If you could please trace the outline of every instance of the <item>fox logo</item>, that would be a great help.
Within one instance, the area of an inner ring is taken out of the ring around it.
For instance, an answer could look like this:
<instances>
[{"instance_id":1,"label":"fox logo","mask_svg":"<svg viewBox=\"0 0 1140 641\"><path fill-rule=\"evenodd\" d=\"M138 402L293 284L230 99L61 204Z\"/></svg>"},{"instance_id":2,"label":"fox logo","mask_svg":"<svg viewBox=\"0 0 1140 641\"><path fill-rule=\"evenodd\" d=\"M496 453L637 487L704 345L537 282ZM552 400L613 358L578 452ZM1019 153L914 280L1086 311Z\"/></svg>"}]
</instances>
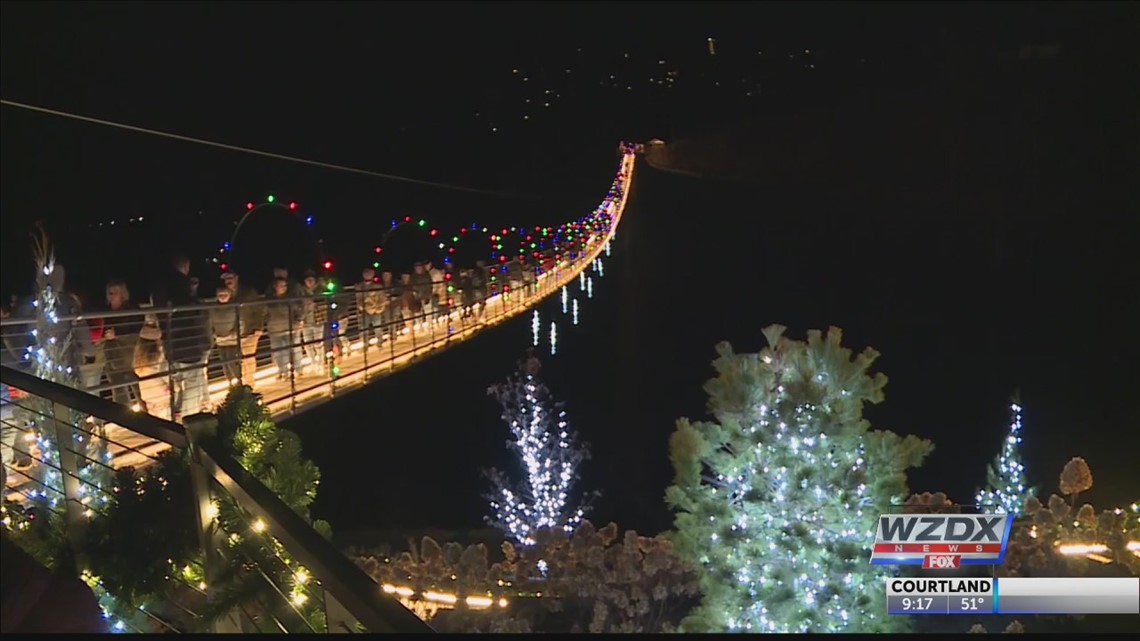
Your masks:
<instances>
[{"instance_id":1,"label":"fox logo","mask_svg":"<svg viewBox=\"0 0 1140 641\"><path fill-rule=\"evenodd\" d=\"M924 559L922 567L925 569L957 569L960 565L960 555L926 555Z\"/></svg>"}]
</instances>

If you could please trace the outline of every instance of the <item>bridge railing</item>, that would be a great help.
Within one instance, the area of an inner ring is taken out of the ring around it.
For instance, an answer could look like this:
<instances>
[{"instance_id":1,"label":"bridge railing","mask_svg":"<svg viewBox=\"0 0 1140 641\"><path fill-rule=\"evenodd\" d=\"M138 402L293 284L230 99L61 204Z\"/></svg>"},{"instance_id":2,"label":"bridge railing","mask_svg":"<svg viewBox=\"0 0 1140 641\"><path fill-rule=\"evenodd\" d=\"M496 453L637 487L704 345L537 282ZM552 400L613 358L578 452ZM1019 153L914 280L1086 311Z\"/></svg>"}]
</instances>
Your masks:
<instances>
[{"instance_id":1,"label":"bridge railing","mask_svg":"<svg viewBox=\"0 0 1140 641\"><path fill-rule=\"evenodd\" d=\"M201 546L201 560L166 569L171 594L166 602L108 621L116 630L154 632L213 630L217 632L431 632L431 628L393 598L229 455L215 437L216 420L208 413L187 417L185 427L4 366L0 371L0 382L13 391L2 407L3 457L7 480L21 478L5 489L4 526L27 531L34 521L61 523L82 575L99 590L101 579L91 573L93 549L83 531L98 524L128 492L163 491L157 487L124 483L129 470L117 473L108 466L107 454L111 445L134 450L143 462L155 463L156 455L134 446L133 442L163 442L169 448L166 472L188 474L191 493L171 495L171 501L185 500L172 518L183 516L187 535ZM256 597L243 599L219 612L217 606L236 579ZM177 527L158 530L178 534ZM36 508L49 513L29 513Z\"/></svg>"},{"instance_id":2,"label":"bridge railing","mask_svg":"<svg viewBox=\"0 0 1140 641\"><path fill-rule=\"evenodd\" d=\"M585 243L582 252L567 256L532 278L502 279L497 291L461 290L452 279L432 283L448 294L414 303L383 287L363 292L352 288L288 297L224 303L212 302L176 308L143 308L85 313L58 318L59 334L71 340L69 363L81 389L132 408L172 420L215 407L234 384L254 386L274 414L300 412L312 399L327 397L387 373L416 358L518 314L565 285L566 275L579 271L589 252L603 242L600 233ZM34 341L35 319L11 317L0 322L8 362L30 362L26 348ZM81 332L90 334L91 355L83 354ZM364 295L375 297L380 306L365 305Z\"/></svg>"}]
</instances>

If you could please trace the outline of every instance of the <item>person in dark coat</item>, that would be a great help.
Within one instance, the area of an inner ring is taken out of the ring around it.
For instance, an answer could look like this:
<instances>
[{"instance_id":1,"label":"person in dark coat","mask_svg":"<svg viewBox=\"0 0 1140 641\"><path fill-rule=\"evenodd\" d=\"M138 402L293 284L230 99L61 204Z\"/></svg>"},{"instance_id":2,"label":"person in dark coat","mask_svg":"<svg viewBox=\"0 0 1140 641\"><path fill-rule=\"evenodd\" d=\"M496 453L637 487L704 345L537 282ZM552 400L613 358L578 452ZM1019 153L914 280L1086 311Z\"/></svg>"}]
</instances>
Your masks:
<instances>
[{"instance_id":1,"label":"person in dark coat","mask_svg":"<svg viewBox=\"0 0 1140 641\"><path fill-rule=\"evenodd\" d=\"M207 315L201 309L177 309L197 306L201 303L194 296L189 273L190 261L184 256L177 256L172 262L172 269L165 273L156 284L152 296L159 327L164 337L164 346L170 369L173 399L172 407L179 417L210 410L206 364L212 345Z\"/></svg>"}]
</instances>

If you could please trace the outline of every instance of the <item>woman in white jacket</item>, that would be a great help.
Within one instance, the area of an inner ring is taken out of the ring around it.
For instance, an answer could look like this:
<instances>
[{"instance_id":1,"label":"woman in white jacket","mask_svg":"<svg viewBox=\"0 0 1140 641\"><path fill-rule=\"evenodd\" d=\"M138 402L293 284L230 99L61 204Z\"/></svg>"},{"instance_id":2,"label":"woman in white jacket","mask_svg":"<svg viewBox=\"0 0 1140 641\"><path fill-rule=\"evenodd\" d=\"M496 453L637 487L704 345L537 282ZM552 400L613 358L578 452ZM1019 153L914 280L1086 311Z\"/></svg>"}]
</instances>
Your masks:
<instances>
[{"instance_id":1,"label":"woman in white jacket","mask_svg":"<svg viewBox=\"0 0 1140 641\"><path fill-rule=\"evenodd\" d=\"M171 391L169 385L168 366L161 339L162 333L155 325L146 324L140 331L135 348L133 363L135 373L139 379L139 387L144 411L154 416L171 420Z\"/></svg>"}]
</instances>

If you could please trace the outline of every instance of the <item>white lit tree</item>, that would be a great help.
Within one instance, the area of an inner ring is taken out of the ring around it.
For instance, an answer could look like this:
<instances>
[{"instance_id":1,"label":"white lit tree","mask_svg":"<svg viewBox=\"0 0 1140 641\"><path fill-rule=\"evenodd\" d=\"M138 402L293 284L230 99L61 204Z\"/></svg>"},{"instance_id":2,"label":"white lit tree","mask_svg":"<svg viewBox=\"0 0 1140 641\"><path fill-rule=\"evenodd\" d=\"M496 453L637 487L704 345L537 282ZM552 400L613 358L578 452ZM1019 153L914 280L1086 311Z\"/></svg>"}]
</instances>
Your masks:
<instances>
[{"instance_id":1,"label":"white lit tree","mask_svg":"<svg viewBox=\"0 0 1140 641\"><path fill-rule=\"evenodd\" d=\"M1026 486L1025 470L1020 457L1022 418L1022 408L1016 401L1010 405L1011 417L1009 432L1005 439L1002 449L995 462L987 470L987 486L978 492L975 500L978 505L988 507L1004 513L1019 515L1023 510L1026 498L1033 492Z\"/></svg>"},{"instance_id":2,"label":"white lit tree","mask_svg":"<svg viewBox=\"0 0 1140 641\"><path fill-rule=\"evenodd\" d=\"M577 436L568 426L562 404L554 401L549 390L537 377L540 367L539 360L530 356L505 383L493 386L487 390L502 406L502 418L507 424L512 436L506 446L520 458L524 474L517 482L501 470L492 469L485 472L492 484L492 492L487 495L493 512L489 522L523 545L534 545L534 532L542 528L563 528L570 532L580 523L587 507L585 500L572 501L571 493L578 478L578 467L588 456L587 445L578 442Z\"/></svg>"},{"instance_id":3,"label":"white lit tree","mask_svg":"<svg viewBox=\"0 0 1140 641\"><path fill-rule=\"evenodd\" d=\"M880 403L887 377L868 372L878 353L869 348L853 358L851 350L841 346L841 330L810 331L806 342L787 339L784 326L774 325L763 330L770 346L757 354L735 354L728 343L717 345L716 376L705 385L714 422L679 421L669 443L676 481L666 492L666 501L676 512L675 542L679 553L700 569L701 603L682 624L684 632L889 632L906 626L904 617L886 617L883 585L892 570L868 563L876 518L907 496L905 469L919 465L933 447L927 440L871 429L862 416L863 403Z\"/></svg>"},{"instance_id":4,"label":"white lit tree","mask_svg":"<svg viewBox=\"0 0 1140 641\"><path fill-rule=\"evenodd\" d=\"M52 400L28 394L19 403L18 420L35 435L33 455L38 451L38 464L32 473L36 478L25 493L32 499L32 505L49 515L40 522L58 530L67 527L60 517L64 504L64 487L60 451L54 419L83 429L74 431L69 446L77 453L80 497L75 497L87 508L87 516L93 516L111 499L105 489L111 476L104 465L110 458L102 432L102 425L69 408L66 416L59 416ZM54 251L44 229L38 228L33 236L33 254L36 264L36 291L31 303L32 322L24 341L26 369L39 378L71 387L79 387L76 368L82 349L75 339L85 328L77 328L74 321L60 319L77 311L65 290L63 268L56 263Z\"/></svg>"}]
</instances>

